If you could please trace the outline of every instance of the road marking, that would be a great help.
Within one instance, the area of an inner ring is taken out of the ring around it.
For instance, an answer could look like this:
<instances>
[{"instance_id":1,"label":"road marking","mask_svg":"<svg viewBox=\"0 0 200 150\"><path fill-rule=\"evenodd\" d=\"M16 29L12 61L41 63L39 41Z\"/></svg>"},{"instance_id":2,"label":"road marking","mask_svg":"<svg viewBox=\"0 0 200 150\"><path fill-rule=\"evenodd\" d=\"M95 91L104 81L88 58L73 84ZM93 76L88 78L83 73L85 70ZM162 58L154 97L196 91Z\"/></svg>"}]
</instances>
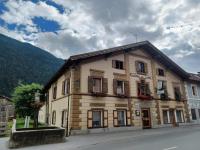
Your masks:
<instances>
[{"instance_id":1,"label":"road marking","mask_svg":"<svg viewBox=\"0 0 200 150\"><path fill-rule=\"evenodd\" d=\"M176 147L172 147L163 149L164 150L170 150L178 148Z\"/></svg>"}]
</instances>

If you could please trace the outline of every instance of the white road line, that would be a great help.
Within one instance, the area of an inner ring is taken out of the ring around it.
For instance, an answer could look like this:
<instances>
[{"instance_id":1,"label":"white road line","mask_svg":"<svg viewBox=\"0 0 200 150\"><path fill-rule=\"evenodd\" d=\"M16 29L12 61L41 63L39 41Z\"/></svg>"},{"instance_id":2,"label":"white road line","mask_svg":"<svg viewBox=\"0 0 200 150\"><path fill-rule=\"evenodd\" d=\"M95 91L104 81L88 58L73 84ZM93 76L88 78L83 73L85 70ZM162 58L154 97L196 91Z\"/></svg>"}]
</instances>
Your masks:
<instances>
[{"instance_id":1,"label":"white road line","mask_svg":"<svg viewBox=\"0 0 200 150\"><path fill-rule=\"evenodd\" d=\"M164 150L170 150L178 148L176 147L172 147L163 149Z\"/></svg>"}]
</instances>

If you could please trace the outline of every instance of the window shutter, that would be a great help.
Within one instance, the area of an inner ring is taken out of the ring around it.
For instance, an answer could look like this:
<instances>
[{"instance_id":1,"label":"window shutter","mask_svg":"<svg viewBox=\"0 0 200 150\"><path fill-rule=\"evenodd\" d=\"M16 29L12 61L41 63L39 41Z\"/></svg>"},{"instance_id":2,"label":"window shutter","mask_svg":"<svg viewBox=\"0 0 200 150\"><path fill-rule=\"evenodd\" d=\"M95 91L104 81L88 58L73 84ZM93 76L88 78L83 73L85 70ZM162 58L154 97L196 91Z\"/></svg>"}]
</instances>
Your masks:
<instances>
[{"instance_id":1,"label":"window shutter","mask_svg":"<svg viewBox=\"0 0 200 150\"><path fill-rule=\"evenodd\" d=\"M70 78L68 78L67 81L67 94L70 94Z\"/></svg>"},{"instance_id":2,"label":"window shutter","mask_svg":"<svg viewBox=\"0 0 200 150\"><path fill-rule=\"evenodd\" d=\"M113 110L113 125L114 127L118 127L118 114L117 110Z\"/></svg>"},{"instance_id":3,"label":"window shutter","mask_svg":"<svg viewBox=\"0 0 200 150\"><path fill-rule=\"evenodd\" d=\"M147 75L148 71L148 67L147 63L144 63L145 68L145 72Z\"/></svg>"},{"instance_id":4,"label":"window shutter","mask_svg":"<svg viewBox=\"0 0 200 150\"><path fill-rule=\"evenodd\" d=\"M130 126L131 126L131 114L130 110L127 110L127 115L126 113L127 117L127 124L125 125Z\"/></svg>"},{"instance_id":5,"label":"window shutter","mask_svg":"<svg viewBox=\"0 0 200 150\"><path fill-rule=\"evenodd\" d=\"M116 96L117 94L117 80L115 79L113 79L113 92Z\"/></svg>"},{"instance_id":6,"label":"window shutter","mask_svg":"<svg viewBox=\"0 0 200 150\"><path fill-rule=\"evenodd\" d=\"M62 95L65 95L65 84L66 80L65 79L62 83Z\"/></svg>"},{"instance_id":7,"label":"window shutter","mask_svg":"<svg viewBox=\"0 0 200 150\"><path fill-rule=\"evenodd\" d=\"M92 110L88 110L87 117L88 121L87 119L87 126L88 128L92 128Z\"/></svg>"},{"instance_id":8,"label":"window shutter","mask_svg":"<svg viewBox=\"0 0 200 150\"><path fill-rule=\"evenodd\" d=\"M112 60L112 68L116 68L115 63L117 62L114 60Z\"/></svg>"},{"instance_id":9,"label":"window shutter","mask_svg":"<svg viewBox=\"0 0 200 150\"><path fill-rule=\"evenodd\" d=\"M91 93L93 92L93 77L92 76L88 76L88 92Z\"/></svg>"},{"instance_id":10,"label":"window shutter","mask_svg":"<svg viewBox=\"0 0 200 150\"><path fill-rule=\"evenodd\" d=\"M104 118L103 123L104 125L103 126L104 128L108 127L108 110L104 110L103 112L104 114L103 115L104 117L103 120Z\"/></svg>"},{"instance_id":11,"label":"window shutter","mask_svg":"<svg viewBox=\"0 0 200 150\"><path fill-rule=\"evenodd\" d=\"M102 78L102 84L103 82L102 89L102 93L106 93L104 94L108 93L108 79L106 78Z\"/></svg>"},{"instance_id":12,"label":"window shutter","mask_svg":"<svg viewBox=\"0 0 200 150\"><path fill-rule=\"evenodd\" d=\"M124 81L124 84L125 96L129 96L130 94L130 93L129 90L130 92L129 87L129 81Z\"/></svg>"}]
</instances>

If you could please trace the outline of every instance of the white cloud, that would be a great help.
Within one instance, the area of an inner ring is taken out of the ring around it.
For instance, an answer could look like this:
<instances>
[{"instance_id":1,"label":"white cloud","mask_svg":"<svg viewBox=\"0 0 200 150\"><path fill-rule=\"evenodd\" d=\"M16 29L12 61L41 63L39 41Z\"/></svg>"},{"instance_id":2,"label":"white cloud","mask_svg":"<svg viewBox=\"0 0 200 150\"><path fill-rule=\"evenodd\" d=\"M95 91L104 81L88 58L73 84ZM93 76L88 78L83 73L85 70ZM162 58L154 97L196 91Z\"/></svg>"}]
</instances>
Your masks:
<instances>
[{"instance_id":1,"label":"white cloud","mask_svg":"<svg viewBox=\"0 0 200 150\"><path fill-rule=\"evenodd\" d=\"M55 55L59 57L66 58L70 55L92 50L99 49L135 42L137 37L137 41L148 40L160 49L164 51L170 57L178 62L181 60L187 61L185 57L190 58L200 51L199 32L200 34L200 17L199 0L181 0L177 1L163 0L155 0L151 1L145 0L138 1L126 0L117 0L113 1L103 0L83 0L85 1L77 0L73 1L67 0L52 0L56 3L62 5L65 9L64 13L60 13L58 9L45 3L45 2L34 3L30 1L19 0L15 1L9 0L6 4L8 10L0 16L3 19L8 23L13 23L26 26L26 31L10 30L8 28L2 27L0 29L3 33L22 41L27 41L47 50ZM55 32L41 32L31 19L35 17L42 17L48 20L56 21L60 26L62 30ZM29 31L29 35L25 33ZM188 66L186 62L184 66Z\"/></svg>"}]
</instances>

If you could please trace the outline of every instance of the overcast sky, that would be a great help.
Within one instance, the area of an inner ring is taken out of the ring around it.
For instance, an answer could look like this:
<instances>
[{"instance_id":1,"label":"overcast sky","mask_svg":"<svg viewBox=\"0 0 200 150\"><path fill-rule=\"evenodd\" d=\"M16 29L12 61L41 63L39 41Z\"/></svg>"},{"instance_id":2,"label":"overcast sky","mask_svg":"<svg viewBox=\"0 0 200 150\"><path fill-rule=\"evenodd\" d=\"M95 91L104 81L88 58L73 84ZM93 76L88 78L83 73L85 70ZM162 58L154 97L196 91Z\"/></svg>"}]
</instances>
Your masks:
<instances>
[{"instance_id":1,"label":"overcast sky","mask_svg":"<svg viewBox=\"0 0 200 150\"><path fill-rule=\"evenodd\" d=\"M71 55L101 49L132 43L139 41L148 40L187 71L194 72L200 71L200 0L29 0L0 0L0 32L11 37L24 42L28 42L48 51L58 57L67 59Z\"/></svg>"}]
</instances>

